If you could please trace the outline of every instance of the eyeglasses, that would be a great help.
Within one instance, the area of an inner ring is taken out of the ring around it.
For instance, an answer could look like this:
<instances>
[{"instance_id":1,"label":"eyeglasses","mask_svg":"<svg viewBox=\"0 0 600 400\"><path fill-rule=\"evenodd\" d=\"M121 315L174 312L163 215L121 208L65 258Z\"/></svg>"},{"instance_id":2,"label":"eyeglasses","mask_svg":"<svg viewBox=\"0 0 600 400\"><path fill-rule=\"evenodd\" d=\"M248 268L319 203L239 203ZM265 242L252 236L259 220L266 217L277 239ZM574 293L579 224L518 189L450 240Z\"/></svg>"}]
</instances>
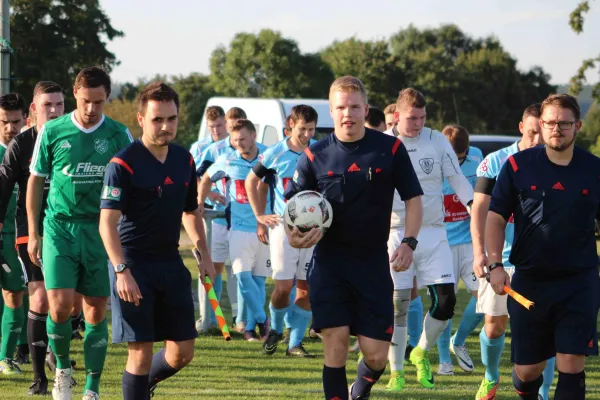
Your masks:
<instances>
[{"instance_id":1,"label":"eyeglasses","mask_svg":"<svg viewBox=\"0 0 600 400\"><path fill-rule=\"evenodd\" d=\"M546 121L542 120L542 124L545 129L553 129L558 125L559 129L562 130L567 130L571 128L576 121Z\"/></svg>"}]
</instances>

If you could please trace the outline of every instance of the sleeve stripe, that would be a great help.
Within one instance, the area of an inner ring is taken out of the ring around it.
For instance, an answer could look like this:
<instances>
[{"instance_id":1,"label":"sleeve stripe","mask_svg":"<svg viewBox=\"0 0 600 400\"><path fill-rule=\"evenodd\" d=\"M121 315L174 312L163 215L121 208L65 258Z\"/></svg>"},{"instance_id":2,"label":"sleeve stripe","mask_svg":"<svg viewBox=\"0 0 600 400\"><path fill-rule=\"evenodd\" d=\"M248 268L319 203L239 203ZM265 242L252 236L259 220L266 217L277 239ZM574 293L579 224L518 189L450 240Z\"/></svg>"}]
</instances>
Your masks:
<instances>
[{"instance_id":1,"label":"sleeve stripe","mask_svg":"<svg viewBox=\"0 0 600 400\"><path fill-rule=\"evenodd\" d=\"M30 165L30 172L35 175L45 177L49 175L50 174L46 174L40 173L34 169L37 163L39 157L39 153L41 145L42 135L44 135L46 130L43 126L37 137L32 155Z\"/></svg>"},{"instance_id":2,"label":"sleeve stripe","mask_svg":"<svg viewBox=\"0 0 600 400\"><path fill-rule=\"evenodd\" d=\"M194 162L194 159L192 155L190 153L190 166L193 166Z\"/></svg>"},{"instance_id":3,"label":"sleeve stripe","mask_svg":"<svg viewBox=\"0 0 600 400\"><path fill-rule=\"evenodd\" d=\"M304 152L307 156L311 162L314 162L315 158L313 153L312 153L308 147L306 148L305 148Z\"/></svg>"},{"instance_id":4,"label":"sleeve stripe","mask_svg":"<svg viewBox=\"0 0 600 400\"><path fill-rule=\"evenodd\" d=\"M126 128L126 133L128 137L130 142L132 143L134 140L128 128Z\"/></svg>"},{"instance_id":5,"label":"sleeve stripe","mask_svg":"<svg viewBox=\"0 0 600 400\"><path fill-rule=\"evenodd\" d=\"M518 166L515 160L514 160L513 156L509 156L508 159L514 172L517 172L518 170Z\"/></svg>"},{"instance_id":6,"label":"sleeve stripe","mask_svg":"<svg viewBox=\"0 0 600 400\"><path fill-rule=\"evenodd\" d=\"M114 157L109 161L118 164L124 167L129 173L133 175L133 171L131 167L123 160L119 158L115 157Z\"/></svg>"},{"instance_id":7,"label":"sleeve stripe","mask_svg":"<svg viewBox=\"0 0 600 400\"><path fill-rule=\"evenodd\" d=\"M396 139L396 140L392 148L392 155L395 155L401 143L400 139Z\"/></svg>"}]
</instances>

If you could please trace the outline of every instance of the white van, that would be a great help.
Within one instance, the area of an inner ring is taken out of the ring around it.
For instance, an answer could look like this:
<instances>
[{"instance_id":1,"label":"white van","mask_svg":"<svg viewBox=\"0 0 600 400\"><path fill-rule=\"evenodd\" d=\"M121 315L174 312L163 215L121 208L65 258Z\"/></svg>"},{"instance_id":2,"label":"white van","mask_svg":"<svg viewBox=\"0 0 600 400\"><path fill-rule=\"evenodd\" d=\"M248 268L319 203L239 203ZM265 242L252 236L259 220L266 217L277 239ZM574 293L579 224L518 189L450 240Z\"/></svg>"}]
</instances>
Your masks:
<instances>
[{"instance_id":1,"label":"white van","mask_svg":"<svg viewBox=\"0 0 600 400\"><path fill-rule=\"evenodd\" d=\"M207 102L206 107L213 106L221 106L226 113L231 107L239 107L245 111L249 120L253 122L257 131L257 141L267 146L270 146L282 140L284 136L285 120L294 106L301 104L309 105L317 111L318 119L315 139L319 139L334 131L334 127L329 110L329 101L320 99L273 99L218 97L212 97ZM203 115L199 133L199 139L206 138L209 134L206 124L205 118Z\"/></svg>"}]
</instances>

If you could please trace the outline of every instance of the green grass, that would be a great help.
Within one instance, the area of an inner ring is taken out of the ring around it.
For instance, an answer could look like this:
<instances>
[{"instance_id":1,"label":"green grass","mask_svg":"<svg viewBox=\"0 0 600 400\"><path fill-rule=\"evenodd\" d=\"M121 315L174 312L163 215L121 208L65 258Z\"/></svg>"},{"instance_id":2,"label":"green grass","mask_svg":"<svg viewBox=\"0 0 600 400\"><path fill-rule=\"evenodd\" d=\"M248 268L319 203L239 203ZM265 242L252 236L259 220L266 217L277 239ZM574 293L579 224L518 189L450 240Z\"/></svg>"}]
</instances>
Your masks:
<instances>
[{"instance_id":1,"label":"green grass","mask_svg":"<svg viewBox=\"0 0 600 400\"><path fill-rule=\"evenodd\" d=\"M157 390L155 398L164 399L322 399L321 369L323 361L321 343L307 338L305 342L307 349L319 357L312 360L299 360L286 358L282 346L274 356L269 357L262 355L260 343L249 343L236 336L229 342L225 342L222 337L201 336L196 342L195 358L191 364L174 377L162 383ZM435 376L436 388L432 390L423 389L416 383L414 366L406 367L407 388L403 393L392 394L385 391L385 385L389 378L389 369L372 391L372 399L401 399L405 400L446 399L473 399L483 374L483 367L480 362L478 330L468 338L467 345L476 366L474 373L464 373L455 365L455 375L450 377ZM102 399L121 399L121 379L126 360L127 349L125 345L110 345L101 387ZM22 377L8 378L0 375L0 400L29 398L26 393L32 377L31 365L26 365ZM501 387L496 399L512 399L516 397L510 378L511 366L509 359L510 347L510 334L508 336L501 366ZM600 399L600 363L597 357L589 357L587 361L587 399ZM74 398L79 399L84 380L82 340L71 343L73 357L78 363L74 376L80 383L74 390ZM459 293L455 321L458 321L469 299L464 287ZM356 374L357 355L350 355L347 368L349 384ZM195 271L195 265L188 251L183 251L186 264L191 271ZM433 349L431 357L434 371L437 372L438 360L437 352ZM231 313L226 298L222 305L228 319ZM272 287L268 280L269 294ZM423 297L427 305L429 300Z\"/></svg>"}]
</instances>

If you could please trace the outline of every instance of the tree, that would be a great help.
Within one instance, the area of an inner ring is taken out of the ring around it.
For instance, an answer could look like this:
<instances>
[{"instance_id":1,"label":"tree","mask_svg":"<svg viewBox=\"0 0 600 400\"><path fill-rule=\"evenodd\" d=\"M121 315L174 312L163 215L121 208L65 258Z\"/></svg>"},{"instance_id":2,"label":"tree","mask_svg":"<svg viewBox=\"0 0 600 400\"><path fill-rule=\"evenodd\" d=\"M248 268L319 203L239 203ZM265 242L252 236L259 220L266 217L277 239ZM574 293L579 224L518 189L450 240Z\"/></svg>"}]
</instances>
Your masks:
<instances>
[{"instance_id":1,"label":"tree","mask_svg":"<svg viewBox=\"0 0 600 400\"><path fill-rule=\"evenodd\" d=\"M382 109L389 103L394 101L398 94L398 89L404 85L404 75L401 70L396 67L396 60L390 53L387 41L361 41L355 38L351 38L343 41L336 41L320 52L323 59L330 67L335 77L350 75L360 78L367 90L369 97L369 103Z\"/></svg>"},{"instance_id":2,"label":"tree","mask_svg":"<svg viewBox=\"0 0 600 400\"><path fill-rule=\"evenodd\" d=\"M100 65L110 72L118 62L116 56L106 49L106 42L123 36L123 32L113 28L108 17L100 7L98 0L11 0L11 41L15 52L11 61L13 82L12 86L26 97L31 96L35 84L41 80L52 80L62 85L68 93L77 72L85 66ZM75 104L71 96L66 96L67 110Z\"/></svg>"},{"instance_id":3,"label":"tree","mask_svg":"<svg viewBox=\"0 0 600 400\"><path fill-rule=\"evenodd\" d=\"M597 100L590 108L584 120L583 126L580 134L583 134L587 137L593 137L595 140L595 144L591 146L589 150L594 154L600 157L600 137L598 134L600 131L600 104Z\"/></svg>"},{"instance_id":4,"label":"tree","mask_svg":"<svg viewBox=\"0 0 600 400\"><path fill-rule=\"evenodd\" d=\"M475 39L465 35L456 25L444 25L438 28L420 30L412 26L398 32L390 38L391 54L397 58L397 68L403 69L407 84L423 92L428 101L428 117L429 125L439 129L449 122L459 123L471 131L490 133L514 132L516 124L520 119L525 107L545 97L555 89L549 82L550 78L539 66L523 73L517 69L516 62L502 47L498 40L493 36Z\"/></svg>"},{"instance_id":5,"label":"tree","mask_svg":"<svg viewBox=\"0 0 600 400\"><path fill-rule=\"evenodd\" d=\"M248 97L325 97L329 87L322 87L312 84L316 81L331 80L332 75L330 71L316 55L302 55L296 42L282 37L280 33L265 28L257 34L241 33L236 34L228 48L220 46L213 51L210 62L210 82L215 91L225 96Z\"/></svg>"},{"instance_id":6,"label":"tree","mask_svg":"<svg viewBox=\"0 0 600 400\"><path fill-rule=\"evenodd\" d=\"M216 94L209 82L209 77L198 73L193 73L187 76L172 77L172 86L178 92L180 100L180 113L177 139L177 143L187 148L197 139L201 121L203 116L204 109L209 98Z\"/></svg>"},{"instance_id":7,"label":"tree","mask_svg":"<svg viewBox=\"0 0 600 400\"><path fill-rule=\"evenodd\" d=\"M127 126L132 135L136 138L140 136L141 130L137 121L137 105L136 101L115 99L106 104L104 110L105 115Z\"/></svg>"},{"instance_id":8,"label":"tree","mask_svg":"<svg viewBox=\"0 0 600 400\"><path fill-rule=\"evenodd\" d=\"M587 80L585 75L588 70L595 68L597 63L600 67L600 53L598 57L589 59L585 59L575 75L571 78L570 83L569 93L576 96L583 90L584 85ZM585 0L580 2L570 15L569 24L574 32L580 34L583 32L584 16L588 13L590 8L589 4L590 0ZM600 82L597 82L594 86L592 95L596 100L600 100Z\"/></svg>"}]
</instances>

